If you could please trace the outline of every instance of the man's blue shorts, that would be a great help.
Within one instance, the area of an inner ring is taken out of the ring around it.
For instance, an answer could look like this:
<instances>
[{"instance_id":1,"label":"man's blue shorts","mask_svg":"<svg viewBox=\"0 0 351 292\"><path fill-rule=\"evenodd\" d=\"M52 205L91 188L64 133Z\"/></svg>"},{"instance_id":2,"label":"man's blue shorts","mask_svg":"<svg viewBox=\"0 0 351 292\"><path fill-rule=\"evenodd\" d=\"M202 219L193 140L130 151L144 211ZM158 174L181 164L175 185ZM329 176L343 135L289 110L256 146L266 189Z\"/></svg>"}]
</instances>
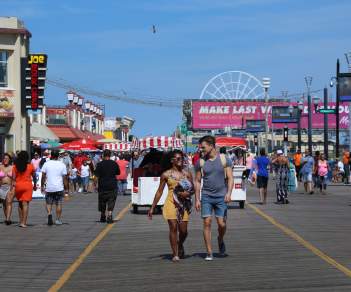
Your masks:
<instances>
[{"instance_id":1,"label":"man's blue shorts","mask_svg":"<svg viewBox=\"0 0 351 292\"><path fill-rule=\"evenodd\" d=\"M216 217L219 218L226 218L227 216L227 205L225 201L225 197L224 196L220 196L218 197L214 196L202 195L201 200L201 214L202 218L211 217L214 210L214 212Z\"/></svg>"}]
</instances>

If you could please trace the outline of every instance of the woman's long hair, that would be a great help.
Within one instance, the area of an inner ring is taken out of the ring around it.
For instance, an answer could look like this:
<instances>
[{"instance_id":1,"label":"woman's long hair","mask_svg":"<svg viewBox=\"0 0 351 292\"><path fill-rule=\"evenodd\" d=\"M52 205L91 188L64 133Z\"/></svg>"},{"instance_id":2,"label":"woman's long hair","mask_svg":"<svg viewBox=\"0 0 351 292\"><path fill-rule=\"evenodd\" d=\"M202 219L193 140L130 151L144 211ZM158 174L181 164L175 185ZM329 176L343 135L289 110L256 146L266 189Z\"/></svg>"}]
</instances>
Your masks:
<instances>
[{"instance_id":1,"label":"woman's long hair","mask_svg":"<svg viewBox=\"0 0 351 292\"><path fill-rule=\"evenodd\" d=\"M18 154L14 163L16 167L17 170L21 173L25 172L27 168L27 165L29 161L29 155L27 151L20 151Z\"/></svg>"},{"instance_id":2,"label":"woman's long hair","mask_svg":"<svg viewBox=\"0 0 351 292\"><path fill-rule=\"evenodd\" d=\"M174 150L169 152L168 152L164 154L161 160L161 165L162 173L172 168L172 160L176 155L177 154L181 155L184 159L184 154L182 151L178 150Z\"/></svg>"}]
</instances>

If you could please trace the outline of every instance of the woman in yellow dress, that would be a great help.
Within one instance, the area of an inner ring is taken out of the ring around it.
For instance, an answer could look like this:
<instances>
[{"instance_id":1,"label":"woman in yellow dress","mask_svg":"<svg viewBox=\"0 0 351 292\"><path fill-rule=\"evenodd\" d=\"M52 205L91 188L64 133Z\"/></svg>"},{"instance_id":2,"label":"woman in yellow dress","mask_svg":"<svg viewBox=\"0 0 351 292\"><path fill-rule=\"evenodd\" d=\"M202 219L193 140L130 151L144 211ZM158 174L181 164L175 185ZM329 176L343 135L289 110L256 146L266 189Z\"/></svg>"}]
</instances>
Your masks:
<instances>
[{"instance_id":1,"label":"woman in yellow dress","mask_svg":"<svg viewBox=\"0 0 351 292\"><path fill-rule=\"evenodd\" d=\"M163 209L163 216L169 225L169 238L173 256L172 261L178 262L180 258L184 258L184 254L185 254L183 245L187 236L187 227L191 210L191 196L193 193L193 181L191 173L188 171L184 170L184 153L178 150L174 150L169 155L166 162L166 165L160 179L160 184L155 196L153 203L148 213L149 218L151 219L158 202L162 196L165 185L167 184L168 188L168 194Z\"/></svg>"}]
</instances>

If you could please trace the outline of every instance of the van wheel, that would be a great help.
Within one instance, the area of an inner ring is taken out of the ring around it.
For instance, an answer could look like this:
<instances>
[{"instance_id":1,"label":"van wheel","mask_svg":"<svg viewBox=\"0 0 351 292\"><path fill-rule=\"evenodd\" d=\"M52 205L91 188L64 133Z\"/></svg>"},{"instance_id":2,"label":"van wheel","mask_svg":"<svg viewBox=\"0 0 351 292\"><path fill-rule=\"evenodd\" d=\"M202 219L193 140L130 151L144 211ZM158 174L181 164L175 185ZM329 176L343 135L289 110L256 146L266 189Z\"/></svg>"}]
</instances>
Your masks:
<instances>
[{"instance_id":1,"label":"van wheel","mask_svg":"<svg viewBox=\"0 0 351 292\"><path fill-rule=\"evenodd\" d=\"M133 205L133 212L134 214L138 214L138 206L137 205Z\"/></svg>"},{"instance_id":2,"label":"van wheel","mask_svg":"<svg viewBox=\"0 0 351 292\"><path fill-rule=\"evenodd\" d=\"M239 203L240 209L244 209L245 205L245 201L240 201Z\"/></svg>"}]
</instances>

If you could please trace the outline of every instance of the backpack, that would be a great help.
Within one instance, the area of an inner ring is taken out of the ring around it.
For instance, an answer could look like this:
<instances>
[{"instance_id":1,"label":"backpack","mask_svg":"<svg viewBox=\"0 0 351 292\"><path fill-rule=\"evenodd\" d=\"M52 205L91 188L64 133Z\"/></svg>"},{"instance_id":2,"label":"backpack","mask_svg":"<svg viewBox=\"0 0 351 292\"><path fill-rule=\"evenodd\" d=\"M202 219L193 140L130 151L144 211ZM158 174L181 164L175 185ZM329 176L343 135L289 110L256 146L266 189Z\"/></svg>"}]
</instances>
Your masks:
<instances>
[{"instance_id":1,"label":"backpack","mask_svg":"<svg viewBox=\"0 0 351 292\"><path fill-rule=\"evenodd\" d=\"M225 154L220 154L220 157L221 163L223 167L224 170L227 166L228 168ZM199 165L200 163L200 168L202 177L204 176L203 169L203 168L205 164L205 160L202 158L200 158ZM225 180L227 179L227 175L225 170L224 172Z\"/></svg>"}]
</instances>

